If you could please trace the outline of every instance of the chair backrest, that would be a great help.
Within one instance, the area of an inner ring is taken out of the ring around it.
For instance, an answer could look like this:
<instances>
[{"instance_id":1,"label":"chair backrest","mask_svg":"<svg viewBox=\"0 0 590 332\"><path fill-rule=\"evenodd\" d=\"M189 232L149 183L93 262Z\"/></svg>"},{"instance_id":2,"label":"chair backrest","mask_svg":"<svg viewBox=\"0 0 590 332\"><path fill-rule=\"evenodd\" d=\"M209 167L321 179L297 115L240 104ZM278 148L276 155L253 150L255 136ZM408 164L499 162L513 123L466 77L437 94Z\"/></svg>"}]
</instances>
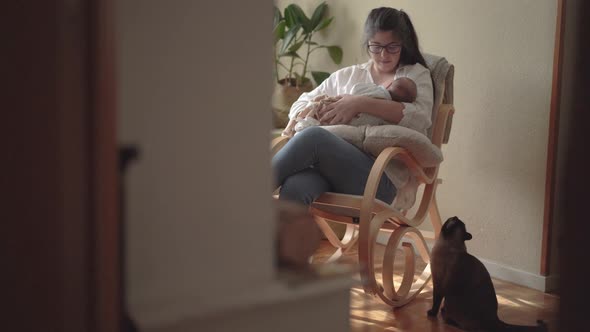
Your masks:
<instances>
[{"instance_id":1,"label":"chair backrest","mask_svg":"<svg viewBox=\"0 0 590 332\"><path fill-rule=\"evenodd\" d=\"M432 137L432 133L433 127L436 122L437 113L441 104L453 104L453 90L454 66L447 61L444 57L423 53L423 55L430 70L433 83L434 95L432 116L431 120L433 125L428 129L428 137ZM448 143L452 121L452 115L450 115L448 119L443 140L443 143Z\"/></svg>"}]
</instances>

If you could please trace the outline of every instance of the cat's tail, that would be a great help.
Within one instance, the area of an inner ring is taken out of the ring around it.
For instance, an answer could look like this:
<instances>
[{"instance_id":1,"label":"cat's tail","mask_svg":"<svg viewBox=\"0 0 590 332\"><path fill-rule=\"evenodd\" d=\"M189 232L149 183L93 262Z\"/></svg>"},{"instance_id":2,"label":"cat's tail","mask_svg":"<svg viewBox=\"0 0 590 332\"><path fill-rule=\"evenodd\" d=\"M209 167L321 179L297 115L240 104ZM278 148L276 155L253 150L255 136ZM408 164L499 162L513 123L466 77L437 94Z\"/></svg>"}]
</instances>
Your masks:
<instances>
[{"instance_id":1,"label":"cat's tail","mask_svg":"<svg viewBox=\"0 0 590 332\"><path fill-rule=\"evenodd\" d=\"M547 332L548 330L547 324L543 321L541 320L537 320L537 324L536 326L514 325L505 323L501 321L500 320L501 326L501 331L506 332Z\"/></svg>"}]
</instances>

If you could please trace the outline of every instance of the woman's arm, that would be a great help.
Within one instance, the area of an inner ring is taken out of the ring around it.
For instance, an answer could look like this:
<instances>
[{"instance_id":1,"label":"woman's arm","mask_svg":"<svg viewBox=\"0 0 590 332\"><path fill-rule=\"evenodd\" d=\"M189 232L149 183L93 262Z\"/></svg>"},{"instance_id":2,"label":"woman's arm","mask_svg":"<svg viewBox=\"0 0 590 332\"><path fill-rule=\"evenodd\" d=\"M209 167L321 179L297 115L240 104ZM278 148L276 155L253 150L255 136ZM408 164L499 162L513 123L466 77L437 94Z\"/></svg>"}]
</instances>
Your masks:
<instances>
[{"instance_id":1,"label":"woman's arm","mask_svg":"<svg viewBox=\"0 0 590 332\"><path fill-rule=\"evenodd\" d=\"M399 102L388 100L374 98L366 96L343 95L336 101L325 106L319 113L321 123L326 125L343 124L347 124L360 113L366 113L380 118L390 123L397 124L402 120L404 105Z\"/></svg>"},{"instance_id":2,"label":"woman's arm","mask_svg":"<svg viewBox=\"0 0 590 332\"><path fill-rule=\"evenodd\" d=\"M335 91L334 84L335 76L336 75L332 74L318 86L310 92L304 93L299 97L297 101L293 103L289 112L289 118L292 119L297 117L299 113L305 110L305 109L312 100L318 96L323 95L335 95Z\"/></svg>"},{"instance_id":3,"label":"woman's arm","mask_svg":"<svg viewBox=\"0 0 590 332\"><path fill-rule=\"evenodd\" d=\"M410 103L402 103L388 100L374 99L370 97L362 96L347 95L339 96L339 100L326 107L320 114L320 121L324 124L347 124L356 116L360 113L367 113L378 117L390 123L406 127L417 131L426 134L428 129L431 125L431 118L433 102L433 90L431 77L428 69L419 64L402 67L398 72L399 77L407 77L414 81L417 87L417 96L414 102Z\"/></svg>"}]
</instances>

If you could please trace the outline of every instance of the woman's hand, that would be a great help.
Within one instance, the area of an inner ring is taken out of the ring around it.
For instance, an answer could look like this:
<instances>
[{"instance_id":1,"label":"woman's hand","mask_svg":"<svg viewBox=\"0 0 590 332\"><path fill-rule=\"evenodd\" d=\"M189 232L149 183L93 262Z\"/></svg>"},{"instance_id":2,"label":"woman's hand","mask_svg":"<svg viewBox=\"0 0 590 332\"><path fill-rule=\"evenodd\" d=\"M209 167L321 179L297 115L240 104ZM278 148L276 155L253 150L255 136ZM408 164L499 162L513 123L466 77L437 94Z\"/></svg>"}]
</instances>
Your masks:
<instances>
[{"instance_id":1,"label":"woman's hand","mask_svg":"<svg viewBox=\"0 0 590 332\"><path fill-rule=\"evenodd\" d=\"M318 113L319 119L322 125L347 124L362 111L362 96L344 95L335 97L336 101L326 105L319 110Z\"/></svg>"}]
</instances>

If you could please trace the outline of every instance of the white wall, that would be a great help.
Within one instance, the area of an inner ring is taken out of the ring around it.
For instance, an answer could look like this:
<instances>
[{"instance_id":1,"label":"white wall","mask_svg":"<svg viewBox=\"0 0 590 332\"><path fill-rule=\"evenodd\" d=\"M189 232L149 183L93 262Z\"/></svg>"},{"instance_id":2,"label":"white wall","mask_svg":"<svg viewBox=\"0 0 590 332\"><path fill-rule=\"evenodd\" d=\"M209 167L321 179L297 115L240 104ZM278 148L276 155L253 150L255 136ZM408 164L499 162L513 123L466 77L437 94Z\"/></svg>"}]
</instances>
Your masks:
<instances>
[{"instance_id":1,"label":"white wall","mask_svg":"<svg viewBox=\"0 0 590 332\"><path fill-rule=\"evenodd\" d=\"M248 290L254 290L274 278L273 261L273 228L270 205L269 131L271 126L268 108L272 86L270 39L272 20L271 1L245 4L238 0L225 1L223 5L212 5L202 1L125 0L117 2L120 136L122 142L137 143L141 149L141 160L130 168L128 178L128 291L131 305L151 303L165 303L190 298L195 312L202 310L214 299L236 296Z\"/></svg>"},{"instance_id":2,"label":"white wall","mask_svg":"<svg viewBox=\"0 0 590 332\"><path fill-rule=\"evenodd\" d=\"M456 66L455 83L455 102L456 110L450 144L444 148L445 158L440 175L444 182L438 192L441 213L444 218L456 215L463 219L475 238L467 245L473 254L496 263L539 275L541 250L547 144L554 40L557 2L550 0L519 0L477 1L463 0L441 1L432 0L414 1L328 1L330 15L336 16L333 23L317 40L323 43L336 44L344 48L343 66L366 61L367 57L359 45L364 21L370 9L380 6L391 6L403 9L410 15L417 30L423 51L444 56ZM312 67L319 70L333 70L338 68L328 60L313 59ZM299 4L309 14L317 4L317 0L299 0ZM281 9L290 1L277 1Z\"/></svg>"}]
</instances>

